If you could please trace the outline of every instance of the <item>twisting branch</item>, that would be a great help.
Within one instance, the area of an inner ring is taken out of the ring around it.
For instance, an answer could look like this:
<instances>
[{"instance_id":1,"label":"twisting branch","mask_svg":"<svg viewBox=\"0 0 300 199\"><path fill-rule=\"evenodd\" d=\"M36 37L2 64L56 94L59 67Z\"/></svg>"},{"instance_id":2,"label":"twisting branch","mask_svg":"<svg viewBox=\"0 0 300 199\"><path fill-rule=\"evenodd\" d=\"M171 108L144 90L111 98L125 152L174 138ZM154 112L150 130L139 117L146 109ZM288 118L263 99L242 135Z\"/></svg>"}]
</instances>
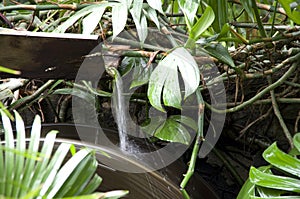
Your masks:
<instances>
[{"instance_id":1,"label":"twisting branch","mask_svg":"<svg viewBox=\"0 0 300 199\"><path fill-rule=\"evenodd\" d=\"M256 6L260 9L265 10L272 12L274 12L275 11L275 7L273 6L268 5L259 3L256 2ZM280 13L281 14L286 15L286 13L284 9L282 8L278 8L277 7L276 12ZM229 2L232 2L237 4L241 4L242 3L238 0L229 0Z\"/></svg>"},{"instance_id":2,"label":"twisting branch","mask_svg":"<svg viewBox=\"0 0 300 199\"><path fill-rule=\"evenodd\" d=\"M294 148L293 138L292 138L291 134L288 129L280 112L279 107L276 100L274 90L270 90L270 91L272 102L273 109L275 114L278 119L280 124L287 139L289 143L291 148ZM272 83L271 77L269 76L267 76L268 82L270 86Z\"/></svg>"},{"instance_id":3,"label":"twisting branch","mask_svg":"<svg viewBox=\"0 0 300 199\"><path fill-rule=\"evenodd\" d=\"M259 121L263 120L271 113L272 109L273 108L269 108L269 110L264 114L259 117L246 126L245 128L240 131L240 135L235 139L238 140L246 133L246 132L249 128Z\"/></svg>"},{"instance_id":4,"label":"twisting branch","mask_svg":"<svg viewBox=\"0 0 300 199\"><path fill-rule=\"evenodd\" d=\"M236 27L241 28L258 29L258 25L255 23L248 23L238 22L232 21L234 22L230 22L230 24ZM300 26L296 26L292 27L289 25L274 25L274 29L277 30L283 30L288 31L294 29L300 29ZM271 30L272 28L272 26L270 25L263 25L264 29L267 30Z\"/></svg>"},{"instance_id":5,"label":"twisting branch","mask_svg":"<svg viewBox=\"0 0 300 199\"><path fill-rule=\"evenodd\" d=\"M0 20L1 20L6 24L10 27L8 28L13 28L13 26L9 20L0 12Z\"/></svg>"},{"instance_id":6,"label":"twisting branch","mask_svg":"<svg viewBox=\"0 0 300 199\"><path fill-rule=\"evenodd\" d=\"M293 63L291 67L289 69L282 77L272 84L267 87L261 91L256 95L252 98L239 105L229 109L220 110L213 107L210 104L206 103L205 103L208 108L215 112L220 113L224 113L235 112L240 110L252 104L259 99L264 95L279 86L283 84L293 73L297 68L299 63L298 63L300 59L297 62ZM299 58L300 58L300 53L298 53L298 54Z\"/></svg>"}]
</instances>

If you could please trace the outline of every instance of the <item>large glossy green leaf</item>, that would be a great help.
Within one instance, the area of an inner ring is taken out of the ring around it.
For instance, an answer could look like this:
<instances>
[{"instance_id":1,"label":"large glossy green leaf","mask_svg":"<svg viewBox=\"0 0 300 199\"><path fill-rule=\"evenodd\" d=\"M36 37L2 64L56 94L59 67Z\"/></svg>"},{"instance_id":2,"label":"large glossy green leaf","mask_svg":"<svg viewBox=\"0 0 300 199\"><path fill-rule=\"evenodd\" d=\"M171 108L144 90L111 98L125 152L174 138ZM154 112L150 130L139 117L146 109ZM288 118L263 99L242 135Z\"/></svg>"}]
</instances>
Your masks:
<instances>
[{"instance_id":1,"label":"large glossy green leaf","mask_svg":"<svg viewBox=\"0 0 300 199\"><path fill-rule=\"evenodd\" d=\"M142 126L142 130L148 134L152 136L154 136L154 134L160 125L162 125L165 120L165 118L161 116L156 116L158 117L152 117L145 122L147 124L143 124Z\"/></svg>"},{"instance_id":2,"label":"large glossy green leaf","mask_svg":"<svg viewBox=\"0 0 300 199\"><path fill-rule=\"evenodd\" d=\"M171 119L178 122L183 124L192 129L196 132L197 130L197 124L192 118L182 115L173 115L169 117Z\"/></svg>"},{"instance_id":3,"label":"large glossy green leaf","mask_svg":"<svg viewBox=\"0 0 300 199\"><path fill-rule=\"evenodd\" d=\"M253 197L255 194L255 186L248 178L242 187L237 197L237 199L250 199L252 195Z\"/></svg>"},{"instance_id":4,"label":"large glossy green leaf","mask_svg":"<svg viewBox=\"0 0 300 199\"><path fill-rule=\"evenodd\" d=\"M249 199L255 196L255 188L256 188L255 184L251 182L249 178L248 178L241 189L237 197L237 199ZM262 172L272 174L271 169L270 171L270 166L261 166L263 167L259 167L258 170Z\"/></svg>"},{"instance_id":5,"label":"large glossy green leaf","mask_svg":"<svg viewBox=\"0 0 300 199\"><path fill-rule=\"evenodd\" d=\"M173 65L173 69L171 66L169 69L168 65L164 65L165 70L167 70L164 72L168 74L164 83L163 94L162 93L163 99L163 101L166 106L171 106L179 109L181 108L181 104L182 98L179 83L178 75L178 71L176 65L174 65L176 58L172 56L168 56L167 58L170 58L165 64Z\"/></svg>"},{"instance_id":6,"label":"large glossy green leaf","mask_svg":"<svg viewBox=\"0 0 300 199\"><path fill-rule=\"evenodd\" d=\"M193 39L194 41L198 40L202 33L210 26L211 26L215 18L214 12L210 6L207 6L205 10L205 11L201 17L201 18L198 19L196 23L192 28L190 32L189 38Z\"/></svg>"},{"instance_id":7,"label":"large glossy green leaf","mask_svg":"<svg viewBox=\"0 0 300 199\"><path fill-rule=\"evenodd\" d=\"M197 88L199 84L200 76L198 67L193 57L183 48L177 48L163 59L163 60L159 62L158 66L155 68L150 77L148 91L148 97L150 102L152 106L161 111L164 111L161 104L161 95L163 92L163 101L165 105L170 106L177 108L181 108L181 104L182 98L180 88L179 89L178 70L179 70L183 80L185 88L185 92L184 99L185 99L194 92Z\"/></svg>"},{"instance_id":8,"label":"large glossy green leaf","mask_svg":"<svg viewBox=\"0 0 300 199\"><path fill-rule=\"evenodd\" d=\"M300 24L300 14L299 1L295 0L279 0L280 3L284 9L289 18L295 22L295 23ZM290 6L293 2L297 3L298 5L298 7L292 10Z\"/></svg>"},{"instance_id":9,"label":"large glossy green leaf","mask_svg":"<svg viewBox=\"0 0 300 199\"><path fill-rule=\"evenodd\" d=\"M153 106L157 109L164 112L164 110L162 106L161 105L161 95L165 81L168 76L167 70L175 70L173 69L174 67L176 71L177 70L176 67L172 61L173 60L167 59L166 58L162 60L154 70L151 75L149 80L149 84L147 94L150 102L152 106ZM173 65L173 68L170 67Z\"/></svg>"},{"instance_id":10,"label":"large glossy green leaf","mask_svg":"<svg viewBox=\"0 0 300 199\"><path fill-rule=\"evenodd\" d=\"M179 115L173 115L168 118L165 118L161 116L153 117L149 119L148 123L143 125L142 130L148 134L162 140L172 142L177 142L185 144L188 144L190 140L190 134L185 127L186 126L196 131L197 127L197 126L196 122L192 119L188 117Z\"/></svg>"},{"instance_id":11,"label":"large glossy green leaf","mask_svg":"<svg viewBox=\"0 0 300 199\"><path fill-rule=\"evenodd\" d=\"M269 174L262 172L257 169L253 167L251 167L249 175L249 178L252 183L259 186L276 189L282 190L295 192L300 193L300 180L293 178Z\"/></svg>"},{"instance_id":12,"label":"large glossy green leaf","mask_svg":"<svg viewBox=\"0 0 300 199\"><path fill-rule=\"evenodd\" d=\"M106 4L99 4L97 7L97 9L93 9L93 11L85 17L82 21L83 30L82 31L83 34L91 34L97 26L107 6Z\"/></svg>"},{"instance_id":13,"label":"large glossy green leaf","mask_svg":"<svg viewBox=\"0 0 300 199\"><path fill-rule=\"evenodd\" d=\"M264 159L274 166L286 172L294 175L298 177L300 177L300 160L287 154L283 152L277 147L276 143L274 143L264 151L263 155Z\"/></svg>"},{"instance_id":14,"label":"large glossy green leaf","mask_svg":"<svg viewBox=\"0 0 300 199\"><path fill-rule=\"evenodd\" d=\"M184 93L184 99L185 99L193 93L195 92L195 91L198 87L200 79L200 74L198 66L192 55L186 50L183 48L177 48L174 52L175 61L176 61L179 70L184 83L185 88Z\"/></svg>"},{"instance_id":15,"label":"large glossy green leaf","mask_svg":"<svg viewBox=\"0 0 300 199\"><path fill-rule=\"evenodd\" d=\"M126 3L127 2L122 1L122 2L114 4L112 7L112 18L113 34L112 39L114 39L120 32L124 30L127 21L128 9Z\"/></svg>"},{"instance_id":16,"label":"large glossy green leaf","mask_svg":"<svg viewBox=\"0 0 300 199\"><path fill-rule=\"evenodd\" d=\"M275 198L280 196L281 194L285 193L285 191L279 190L268 188L257 186L256 189L259 196L265 198Z\"/></svg>"},{"instance_id":17,"label":"large glossy green leaf","mask_svg":"<svg viewBox=\"0 0 300 199\"><path fill-rule=\"evenodd\" d=\"M229 53L227 48L226 48L221 44L220 43L216 44L213 43L206 46L205 45L205 50L206 50L208 54L216 58L220 61L228 65L232 68L235 68L235 65L232 59L232 58Z\"/></svg>"},{"instance_id":18,"label":"large glossy green leaf","mask_svg":"<svg viewBox=\"0 0 300 199\"><path fill-rule=\"evenodd\" d=\"M159 127L154 134L154 136L162 140L172 142L178 142L184 144L189 144L191 137L190 139L190 134L186 128L182 125L176 121L172 119L168 118L164 123L164 124Z\"/></svg>"}]
</instances>

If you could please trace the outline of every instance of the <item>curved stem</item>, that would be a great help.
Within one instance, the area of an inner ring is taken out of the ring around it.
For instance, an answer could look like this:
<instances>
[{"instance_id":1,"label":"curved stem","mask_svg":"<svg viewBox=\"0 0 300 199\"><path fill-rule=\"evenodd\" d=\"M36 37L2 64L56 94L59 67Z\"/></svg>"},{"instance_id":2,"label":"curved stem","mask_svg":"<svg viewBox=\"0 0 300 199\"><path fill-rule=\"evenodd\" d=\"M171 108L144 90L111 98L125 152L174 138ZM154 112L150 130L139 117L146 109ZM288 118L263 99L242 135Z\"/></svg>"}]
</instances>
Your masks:
<instances>
[{"instance_id":1,"label":"curved stem","mask_svg":"<svg viewBox=\"0 0 300 199\"><path fill-rule=\"evenodd\" d=\"M252 104L259 99L264 95L282 84L291 76L298 66L299 62L299 61L296 62L292 64L292 65L289 69L282 77L272 84L267 87L250 99L239 105L229 109L220 110L213 107L210 104L206 103L205 103L208 108L215 112L220 113L224 113L235 112L240 110L243 108ZM299 56L300 54L300 53L298 54Z\"/></svg>"},{"instance_id":2,"label":"curved stem","mask_svg":"<svg viewBox=\"0 0 300 199\"><path fill-rule=\"evenodd\" d=\"M203 131L204 121L204 110L205 108L204 101L201 93L199 88L196 92L198 104L198 127L197 134L193 149L191 158L190 159L189 166L187 172L184 176L184 178L181 183L180 185L182 193L185 198L185 199L189 199L189 197L185 189L186 186L188 182L194 173L194 170L201 142L204 141Z\"/></svg>"},{"instance_id":3,"label":"curved stem","mask_svg":"<svg viewBox=\"0 0 300 199\"><path fill-rule=\"evenodd\" d=\"M275 114L278 119L280 124L287 139L290 145L291 149L294 148L293 138L292 138L291 134L288 129L280 112L278 104L276 100L276 99L275 95L274 90L270 90L270 91L272 102L273 109ZM270 76L267 77L269 85L273 84Z\"/></svg>"}]
</instances>

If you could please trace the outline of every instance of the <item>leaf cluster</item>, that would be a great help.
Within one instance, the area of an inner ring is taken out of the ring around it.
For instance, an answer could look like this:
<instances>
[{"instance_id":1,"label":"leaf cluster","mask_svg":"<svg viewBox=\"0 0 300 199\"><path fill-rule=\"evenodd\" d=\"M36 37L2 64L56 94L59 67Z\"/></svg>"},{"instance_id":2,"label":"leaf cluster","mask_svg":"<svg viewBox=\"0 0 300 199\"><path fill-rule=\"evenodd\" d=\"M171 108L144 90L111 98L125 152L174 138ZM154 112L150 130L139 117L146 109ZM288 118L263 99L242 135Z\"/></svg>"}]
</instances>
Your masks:
<instances>
[{"instance_id":1,"label":"leaf cluster","mask_svg":"<svg viewBox=\"0 0 300 199\"><path fill-rule=\"evenodd\" d=\"M299 198L300 188L299 189L300 178L300 161L297 157L300 153L300 143L299 141L300 137L299 133L294 136L293 141L296 148L290 152L290 154L285 153L277 147L276 143L274 143L264 151L263 156L266 161L271 164L268 166L264 166L259 168L251 167L249 174L249 179L245 183L242 188L237 198L238 199L263 198L267 199L268 198Z\"/></svg>"},{"instance_id":2,"label":"leaf cluster","mask_svg":"<svg viewBox=\"0 0 300 199\"><path fill-rule=\"evenodd\" d=\"M19 114L15 111L16 127L16 139L15 139L9 118L1 111L4 134L4 141L1 142L0 155L0 198L20 198L24 199L39 198L81 198L94 199L105 198L107 199L118 198L127 194L127 191L116 191L104 193L95 192L98 188L102 181L101 177L96 172L98 164L93 151L87 148L82 149L76 152L70 157L69 151L73 148L72 144L66 143L61 143L58 147L55 141L57 131L50 131L41 142L41 125L40 117L36 115L32 128L29 139L26 139L24 124ZM41 143L44 145L40 146Z\"/></svg>"}]
</instances>

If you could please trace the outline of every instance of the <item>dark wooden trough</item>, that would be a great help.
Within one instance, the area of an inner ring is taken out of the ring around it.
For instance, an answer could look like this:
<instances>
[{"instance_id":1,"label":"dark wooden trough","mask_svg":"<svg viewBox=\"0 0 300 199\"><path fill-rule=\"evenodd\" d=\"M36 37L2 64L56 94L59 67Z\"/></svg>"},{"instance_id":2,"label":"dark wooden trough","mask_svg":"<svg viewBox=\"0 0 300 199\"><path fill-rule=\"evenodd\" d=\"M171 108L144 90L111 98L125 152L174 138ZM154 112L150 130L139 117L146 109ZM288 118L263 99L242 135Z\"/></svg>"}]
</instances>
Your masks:
<instances>
[{"instance_id":1,"label":"dark wooden trough","mask_svg":"<svg viewBox=\"0 0 300 199\"><path fill-rule=\"evenodd\" d=\"M77 72L85 57L87 55L99 44L99 37L96 35L68 34L47 33L39 32L19 31L5 28L0 28L0 65L9 68L21 71L21 77L26 78L55 79L75 79ZM8 75L0 72L0 77L7 77ZM90 67L98 67L95 62L95 66Z\"/></svg>"}]
</instances>

